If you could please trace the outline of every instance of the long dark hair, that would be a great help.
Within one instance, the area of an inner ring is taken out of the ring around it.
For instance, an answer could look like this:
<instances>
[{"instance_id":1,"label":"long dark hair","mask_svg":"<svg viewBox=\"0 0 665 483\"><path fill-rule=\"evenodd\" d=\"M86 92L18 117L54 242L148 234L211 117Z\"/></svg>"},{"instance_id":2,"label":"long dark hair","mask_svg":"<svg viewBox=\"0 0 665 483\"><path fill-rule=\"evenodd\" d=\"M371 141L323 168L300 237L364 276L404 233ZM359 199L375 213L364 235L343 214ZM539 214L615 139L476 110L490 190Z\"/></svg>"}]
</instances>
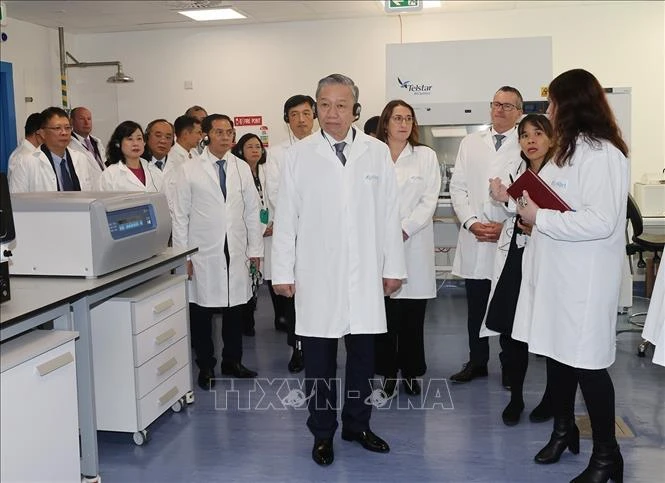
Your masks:
<instances>
[{"instance_id":1,"label":"long dark hair","mask_svg":"<svg viewBox=\"0 0 665 483\"><path fill-rule=\"evenodd\" d=\"M137 130L139 130L143 136L143 131L140 125L133 121L128 120L121 123L116 127L109 140L107 147L107 156L106 167L119 162L126 163L126 159L121 149L122 139L129 137Z\"/></svg>"},{"instance_id":2,"label":"long dark hair","mask_svg":"<svg viewBox=\"0 0 665 483\"><path fill-rule=\"evenodd\" d=\"M267 156L265 148L262 142L257 134L248 133L243 135L237 143L231 150L232 154L246 162L246 160L243 152L244 146L250 139L254 138L258 140L260 144L262 154L257 164L265 164Z\"/></svg>"},{"instance_id":3,"label":"long dark hair","mask_svg":"<svg viewBox=\"0 0 665 483\"><path fill-rule=\"evenodd\" d=\"M377 138L387 144L387 127L395 107L402 106L410 110L413 120L411 132L407 140L408 143L413 146L419 146L423 144L419 142L419 135L417 119L413 107L404 101L402 100L390 100L384 108L379 118L378 125L376 129Z\"/></svg>"},{"instance_id":4,"label":"long dark hair","mask_svg":"<svg viewBox=\"0 0 665 483\"><path fill-rule=\"evenodd\" d=\"M624 156L628 156L628 148L622 137L613 113L609 105L603 89L598 80L588 71L581 69L573 69L559 75L549 84L549 95L555 109L555 137L558 149L554 161L558 166L562 166L571 160L575 152L577 138L582 134L590 144L597 144L602 140L607 140L622 152Z\"/></svg>"},{"instance_id":5,"label":"long dark hair","mask_svg":"<svg viewBox=\"0 0 665 483\"><path fill-rule=\"evenodd\" d=\"M553 127L549 119L545 116L541 114L533 114L533 113L525 116L520 122L518 126L518 139L520 138L526 129L526 125L530 125L537 129L542 130L552 142L552 146L547 150L543 164L552 158L556 150L556 146L554 142L554 132ZM524 152L522 150L520 153L521 158L526 161L527 165L532 169L531 162Z\"/></svg>"}]
</instances>

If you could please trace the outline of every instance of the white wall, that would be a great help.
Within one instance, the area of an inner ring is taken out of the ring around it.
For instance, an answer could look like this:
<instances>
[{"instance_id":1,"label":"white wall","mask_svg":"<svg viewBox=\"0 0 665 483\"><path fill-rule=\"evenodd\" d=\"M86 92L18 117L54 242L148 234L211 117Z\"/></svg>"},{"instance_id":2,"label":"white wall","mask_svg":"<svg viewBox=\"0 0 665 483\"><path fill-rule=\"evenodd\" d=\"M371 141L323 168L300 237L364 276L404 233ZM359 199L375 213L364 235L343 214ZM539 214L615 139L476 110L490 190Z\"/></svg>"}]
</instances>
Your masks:
<instances>
[{"instance_id":1,"label":"white wall","mask_svg":"<svg viewBox=\"0 0 665 483\"><path fill-rule=\"evenodd\" d=\"M143 124L156 117L174 118L192 104L201 104L211 112L220 112L232 115L261 114L271 129L271 143L286 139L287 133L281 119L283 102L291 94L303 92L313 95L317 79L332 72L342 72L352 77L360 87L363 114L360 122L380 112L385 102L385 44L400 42L400 22L396 16L363 19L288 23L73 36L66 46L81 61L119 60L136 80L134 84L114 86L103 81L114 72L112 68L69 69L70 101L72 105L87 103L92 105L98 133L106 137L118 121L133 119ZM594 73L605 86L632 87L632 140L633 180L639 179L642 173L660 171L665 165L665 88L665 3L644 1L594 4L571 6L567 3L539 8L403 16L402 42L414 42L511 37L552 36L554 75L570 68L583 67ZM516 52L506 54L506 70L513 63L530 61ZM184 80L193 80L194 90L184 90ZM501 72L488 72L494 76L501 85Z\"/></svg>"},{"instance_id":2,"label":"white wall","mask_svg":"<svg viewBox=\"0 0 665 483\"><path fill-rule=\"evenodd\" d=\"M46 28L14 19L8 17L6 26L1 29L7 34L8 40L0 44L0 60L12 63L18 140L23 138L25 120L29 114L42 110L51 105L60 106L60 78L58 54L58 35L56 30ZM33 102L26 102L25 97L33 97Z\"/></svg>"}]
</instances>

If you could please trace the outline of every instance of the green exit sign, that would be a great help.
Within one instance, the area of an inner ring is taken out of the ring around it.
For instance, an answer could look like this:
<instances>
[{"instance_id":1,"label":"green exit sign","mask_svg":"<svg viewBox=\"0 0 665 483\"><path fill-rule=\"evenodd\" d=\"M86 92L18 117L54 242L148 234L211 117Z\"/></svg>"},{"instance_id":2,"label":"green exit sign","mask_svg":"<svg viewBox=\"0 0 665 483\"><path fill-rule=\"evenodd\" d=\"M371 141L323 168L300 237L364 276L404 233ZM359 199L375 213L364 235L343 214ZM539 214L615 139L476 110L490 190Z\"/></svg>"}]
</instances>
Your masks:
<instances>
[{"instance_id":1,"label":"green exit sign","mask_svg":"<svg viewBox=\"0 0 665 483\"><path fill-rule=\"evenodd\" d=\"M423 6L422 0L385 0L385 11L389 13L404 12L411 12L418 11L422 10Z\"/></svg>"}]
</instances>

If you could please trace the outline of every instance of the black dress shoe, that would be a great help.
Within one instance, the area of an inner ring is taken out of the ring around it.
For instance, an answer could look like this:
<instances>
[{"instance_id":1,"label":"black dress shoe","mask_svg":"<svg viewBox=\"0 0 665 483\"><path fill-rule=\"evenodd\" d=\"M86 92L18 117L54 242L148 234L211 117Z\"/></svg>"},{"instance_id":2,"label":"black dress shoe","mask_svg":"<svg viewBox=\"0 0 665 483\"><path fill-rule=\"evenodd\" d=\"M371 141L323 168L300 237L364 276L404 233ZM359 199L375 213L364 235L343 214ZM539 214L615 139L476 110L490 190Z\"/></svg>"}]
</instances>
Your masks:
<instances>
[{"instance_id":1,"label":"black dress shoe","mask_svg":"<svg viewBox=\"0 0 665 483\"><path fill-rule=\"evenodd\" d=\"M236 378L254 378L257 376L257 372L251 370L242 365L240 362L234 363L229 363L229 364L222 362L221 366L221 370L223 375L230 375Z\"/></svg>"},{"instance_id":2,"label":"black dress shoe","mask_svg":"<svg viewBox=\"0 0 665 483\"><path fill-rule=\"evenodd\" d=\"M302 350L298 349L294 349L290 360L288 364L288 368L289 372L293 373L297 373L301 372L304 368L304 359Z\"/></svg>"},{"instance_id":3,"label":"black dress shoe","mask_svg":"<svg viewBox=\"0 0 665 483\"><path fill-rule=\"evenodd\" d=\"M380 453L388 453L390 449L387 443L368 429L369 430L358 432L352 432L345 430L342 431L342 439L346 441L357 441L367 450Z\"/></svg>"},{"instance_id":4,"label":"black dress shoe","mask_svg":"<svg viewBox=\"0 0 665 483\"><path fill-rule=\"evenodd\" d=\"M275 318L274 323L275 329L279 331L286 332L288 332L288 328L285 317L278 317L280 318Z\"/></svg>"},{"instance_id":5,"label":"black dress shoe","mask_svg":"<svg viewBox=\"0 0 665 483\"><path fill-rule=\"evenodd\" d=\"M322 466L326 466L330 465L334 461L334 457L333 442L332 438L328 438L324 439L319 439L315 440L314 446L312 450L312 458L317 464Z\"/></svg>"},{"instance_id":6,"label":"black dress shoe","mask_svg":"<svg viewBox=\"0 0 665 483\"><path fill-rule=\"evenodd\" d=\"M413 378L408 378L403 380L403 385L405 393L409 395L421 395L421 388L419 383L417 379Z\"/></svg>"},{"instance_id":7,"label":"black dress shoe","mask_svg":"<svg viewBox=\"0 0 665 483\"><path fill-rule=\"evenodd\" d=\"M385 393L387 397L391 397L395 392L397 383L396 375L392 377L388 377L384 378L384 383L383 390Z\"/></svg>"},{"instance_id":8,"label":"black dress shoe","mask_svg":"<svg viewBox=\"0 0 665 483\"><path fill-rule=\"evenodd\" d=\"M212 389L215 385L215 380L214 371L211 369L203 369L199 371L198 380L198 384L201 389L208 391Z\"/></svg>"},{"instance_id":9,"label":"black dress shoe","mask_svg":"<svg viewBox=\"0 0 665 483\"><path fill-rule=\"evenodd\" d=\"M478 377L486 377L488 374L487 366L473 366L471 362L467 362L463 367L461 371L451 376L450 378L453 382L462 383L468 382Z\"/></svg>"},{"instance_id":10,"label":"black dress shoe","mask_svg":"<svg viewBox=\"0 0 665 483\"><path fill-rule=\"evenodd\" d=\"M523 401L515 401L511 400L502 413L502 420L506 426L514 426L518 424L520 419L521 414L524 408L524 404Z\"/></svg>"}]
</instances>

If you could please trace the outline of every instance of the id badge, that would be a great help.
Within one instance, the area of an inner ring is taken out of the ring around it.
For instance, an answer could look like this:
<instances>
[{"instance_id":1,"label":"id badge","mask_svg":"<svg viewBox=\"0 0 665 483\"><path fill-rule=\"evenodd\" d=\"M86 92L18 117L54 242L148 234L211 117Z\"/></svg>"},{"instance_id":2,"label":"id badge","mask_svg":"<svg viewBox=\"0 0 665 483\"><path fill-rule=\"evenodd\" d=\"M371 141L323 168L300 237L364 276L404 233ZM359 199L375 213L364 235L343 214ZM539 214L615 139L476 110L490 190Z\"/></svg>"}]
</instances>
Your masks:
<instances>
[{"instance_id":1,"label":"id badge","mask_svg":"<svg viewBox=\"0 0 665 483\"><path fill-rule=\"evenodd\" d=\"M262 224L268 224L269 218L269 210L266 208L264 208L260 210L260 220Z\"/></svg>"}]
</instances>

